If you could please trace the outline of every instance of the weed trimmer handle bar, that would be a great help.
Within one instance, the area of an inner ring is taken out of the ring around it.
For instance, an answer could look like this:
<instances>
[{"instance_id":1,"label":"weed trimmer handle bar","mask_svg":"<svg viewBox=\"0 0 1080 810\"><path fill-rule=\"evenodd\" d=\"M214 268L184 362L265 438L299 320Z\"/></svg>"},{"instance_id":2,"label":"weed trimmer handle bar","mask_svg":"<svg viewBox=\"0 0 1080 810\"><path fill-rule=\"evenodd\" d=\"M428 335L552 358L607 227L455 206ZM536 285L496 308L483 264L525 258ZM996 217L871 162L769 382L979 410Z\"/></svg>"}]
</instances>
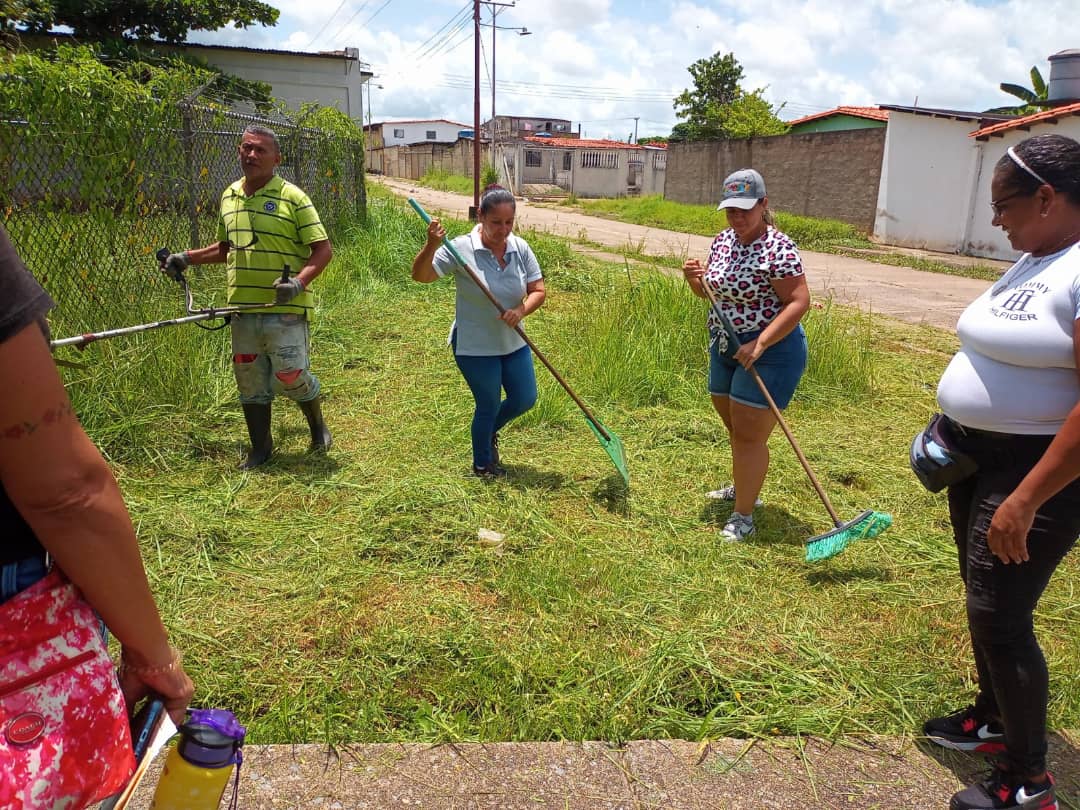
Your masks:
<instances>
[{"instance_id":1,"label":"weed trimmer handle bar","mask_svg":"<svg viewBox=\"0 0 1080 810\"><path fill-rule=\"evenodd\" d=\"M568 394L605 441L611 441L611 437L600 422L595 418L587 407L556 370L544 355L528 337L520 324L512 327ZM444 235L442 243L481 291L496 308L501 316L507 309L502 306L472 268L468 264L452 244L448 238ZM415 199L410 197L407 201L425 223L430 225L431 218Z\"/></svg>"},{"instance_id":2,"label":"weed trimmer handle bar","mask_svg":"<svg viewBox=\"0 0 1080 810\"><path fill-rule=\"evenodd\" d=\"M759 373L752 364L747 369L765 398L769 408L788 440L834 524L840 528L843 524L792 433ZM741 344L733 323L722 310L712 290L702 277L702 287L732 346L737 347Z\"/></svg>"}]
</instances>

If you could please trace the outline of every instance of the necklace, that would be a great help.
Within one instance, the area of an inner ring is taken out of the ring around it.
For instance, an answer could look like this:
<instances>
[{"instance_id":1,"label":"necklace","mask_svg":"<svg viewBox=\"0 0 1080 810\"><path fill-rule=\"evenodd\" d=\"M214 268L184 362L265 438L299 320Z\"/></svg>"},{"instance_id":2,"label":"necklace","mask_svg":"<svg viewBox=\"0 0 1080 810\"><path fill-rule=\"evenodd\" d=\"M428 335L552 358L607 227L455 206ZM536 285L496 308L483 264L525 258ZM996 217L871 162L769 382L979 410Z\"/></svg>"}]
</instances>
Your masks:
<instances>
[{"instance_id":1,"label":"necklace","mask_svg":"<svg viewBox=\"0 0 1080 810\"><path fill-rule=\"evenodd\" d=\"M1059 241L1049 250L1039 256L1032 255L1033 258L1040 259L1047 257L1056 253L1068 246L1070 246L1080 238L1080 229L1069 234Z\"/></svg>"}]
</instances>

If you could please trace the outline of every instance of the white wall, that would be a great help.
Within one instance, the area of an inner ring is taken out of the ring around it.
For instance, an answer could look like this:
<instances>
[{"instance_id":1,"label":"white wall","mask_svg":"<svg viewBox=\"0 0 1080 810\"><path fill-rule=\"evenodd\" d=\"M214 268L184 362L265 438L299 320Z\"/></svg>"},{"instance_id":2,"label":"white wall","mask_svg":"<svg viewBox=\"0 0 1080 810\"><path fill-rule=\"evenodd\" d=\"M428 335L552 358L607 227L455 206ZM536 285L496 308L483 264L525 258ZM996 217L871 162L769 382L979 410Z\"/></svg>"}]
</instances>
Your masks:
<instances>
[{"instance_id":1,"label":"white wall","mask_svg":"<svg viewBox=\"0 0 1080 810\"><path fill-rule=\"evenodd\" d=\"M886 136L874 232L875 237L885 243L955 253L963 243L971 213L970 203L978 178L978 142L967 136L978 126L976 122L931 117L891 110Z\"/></svg>"},{"instance_id":2,"label":"white wall","mask_svg":"<svg viewBox=\"0 0 1080 810\"><path fill-rule=\"evenodd\" d=\"M1050 133L1060 134L1080 141L1080 117L1072 116L1058 120L1057 125L1035 123L1029 131L1013 130L1005 132L1003 137L993 137L979 144L983 151L982 168L974 197L973 214L963 252L978 256L1002 259L1015 259L1018 254L1011 247L1000 229L991 225L992 213L989 205L991 197L990 186L995 164L1005 155L1008 148L1031 136Z\"/></svg>"},{"instance_id":3,"label":"white wall","mask_svg":"<svg viewBox=\"0 0 1080 810\"><path fill-rule=\"evenodd\" d=\"M463 124L443 121L427 121L417 122L386 122L382 124L384 144L388 146L409 144L423 141L454 142L458 141L458 133L463 130L471 130L469 126ZM436 135L434 139L427 137L427 133L432 130L436 131ZM395 137L394 130L400 130L404 133L402 137Z\"/></svg>"},{"instance_id":4,"label":"white wall","mask_svg":"<svg viewBox=\"0 0 1080 810\"><path fill-rule=\"evenodd\" d=\"M212 48L200 48L196 45L187 45L187 50L226 72L251 80L266 82L272 86L272 95L285 102L290 109L297 110L303 102L317 102L325 106L335 107L359 122L363 120L362 90L363 78L358 60L341 57L307 56L263 53Z\"/></svg>"}]
</instances>

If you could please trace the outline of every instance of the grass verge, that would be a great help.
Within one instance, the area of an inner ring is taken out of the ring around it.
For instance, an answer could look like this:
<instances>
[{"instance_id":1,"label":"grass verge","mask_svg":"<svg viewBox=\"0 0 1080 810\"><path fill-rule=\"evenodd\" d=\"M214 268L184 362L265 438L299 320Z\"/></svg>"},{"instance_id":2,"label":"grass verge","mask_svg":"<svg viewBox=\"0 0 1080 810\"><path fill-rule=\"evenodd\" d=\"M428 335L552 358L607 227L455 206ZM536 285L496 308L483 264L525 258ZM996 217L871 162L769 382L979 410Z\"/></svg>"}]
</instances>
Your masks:
<instances>
[{"instance_id":1,"label":"grass verge","mask_svg":"<svg viewBox=\"0 0 1080 810\"><path fill-rule=\"evenodd\" d=\"M907 442L932 411L935 383L957 344L953 335L832 307L808 314L812 364L788 413L793 429L842 517L870 508L894 513L895 527L824 564L803 563L803 542L828 526L828 519L782 435L777 433L756 536L744 545L717 540L727 510L702 495L730 479L730 449L705 392L705 305L660 273L592 262L549 235L527 234L548 274L549 302L527 322L531 337L627 447L632 479L629 495L574 405L539 365L540 404L500 437L510 478L490 485L468 475L471 399L445 344L455 296L450 282L419 286L408 281L410 260L423 241L424 224L400 204L374 192L368 221L335 247L335 260L315 286L320 302L312 351L336 445L327 458L306 455L307 429L296 406L275 402L276 457L258 472L239 473L245 430L232 387L225 333L168 330L90 347L88 369L66 374L86 427L112 459L137 527L154 592L197 685L197 704L231 708L248 725L253 743L684 738L914 732L926 716L954 708L973 691L962 594L943 498L922 491L906 467ZM1080 726L1080 625L1074 612L1080 561L1072 554L1044 595L1036 621L1051 666L1051 726ZM507 535L497 548L477 542L480 527Z\"/></svg>"},{"instance_id":2,"label":"grass verge","mask_svg":"<svg viewBox=\"0 0 1080 810\"><path fill-rule=\"evenodd\" d=\"M883 264L986 280L997 280L1002 273L997 267L981 264L961 267L947 263L890 250L874 243L853 225L836 220L816 218L775 211L776 226L791 237L801 249L849 256ZM696 205L673 202L657 195L634 198L602 199L572 199L562 204L587 214L645 226L712 237L726 226L724 216L711 205ZM622 250L628 255L638 256L631 244Z\"/></svg>"}]
</instances>

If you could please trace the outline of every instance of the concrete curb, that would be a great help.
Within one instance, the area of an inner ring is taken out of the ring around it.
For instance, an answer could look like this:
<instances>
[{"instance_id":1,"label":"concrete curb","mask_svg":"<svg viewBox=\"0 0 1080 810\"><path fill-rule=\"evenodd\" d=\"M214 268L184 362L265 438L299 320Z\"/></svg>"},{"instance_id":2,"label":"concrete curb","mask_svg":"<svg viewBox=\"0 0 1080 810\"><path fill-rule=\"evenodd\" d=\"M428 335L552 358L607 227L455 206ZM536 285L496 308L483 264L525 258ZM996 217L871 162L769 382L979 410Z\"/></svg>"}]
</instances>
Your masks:
<instances>
[{"instance_id":1,"label":"concrete curb","mask_svg":"<svg viewBox=\"0 0 1080 810\"><path fill-rule=\"evenodd\" d=\"M676 740L631 742L619 747L599 742L569 743L407 744L247 746L240 785L240 810L308 808L331 810L548 810L672 810L792 808L919 808L946 808L950 795L987 767L981 757L950 752L919 739L869 736L830 743L811 738L725 739L704 743ZM1059 785L1059 797L1080 802L1080 734L1053 735L1049 757ZM147 809L161 763L160 757L129 807Z\"/></svg>"}]
</instances>

